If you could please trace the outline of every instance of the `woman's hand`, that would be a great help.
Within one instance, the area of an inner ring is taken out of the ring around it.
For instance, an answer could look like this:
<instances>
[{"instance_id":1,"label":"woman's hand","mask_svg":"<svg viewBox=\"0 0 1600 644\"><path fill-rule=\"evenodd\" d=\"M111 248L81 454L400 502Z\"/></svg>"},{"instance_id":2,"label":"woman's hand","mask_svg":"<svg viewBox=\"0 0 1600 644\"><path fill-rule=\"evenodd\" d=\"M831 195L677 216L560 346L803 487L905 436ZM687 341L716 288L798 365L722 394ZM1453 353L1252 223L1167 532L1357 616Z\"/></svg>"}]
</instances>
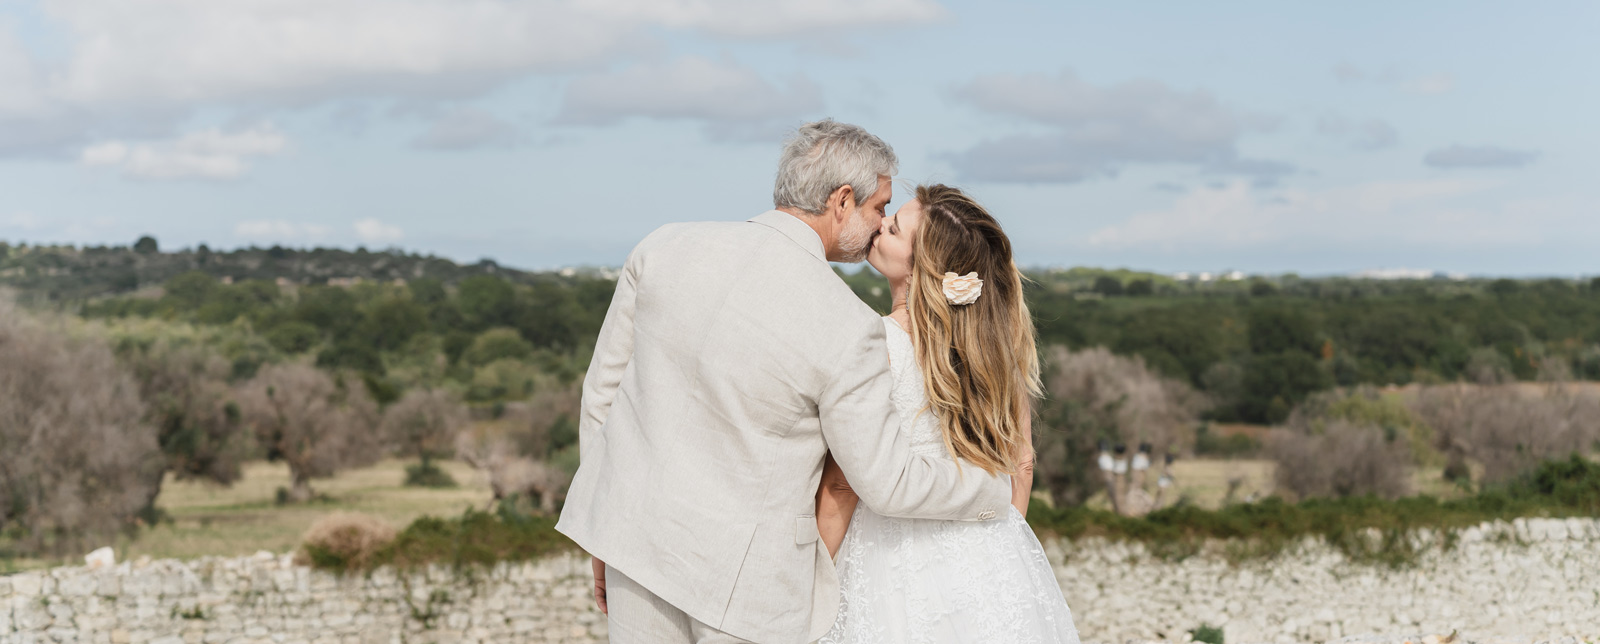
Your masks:
<instances>
[{"instance_id":1,"label":"woman's hand","mask_svg":"<svg viewBox=\"0 0 1600 644\"><path fill-rule=\"evenodd\" d=\"M608 610L606 590L606 582L605 563L596 557L591 557L594 581L594 585L593 594L599 610L604 614L608 614Z\"/></svg>"},{"instance_id":2,"label":"woman's hand","mask_svg":"<svg viewBox=\"0 0 1600 644\"><path fill-rule=\"evenodd\" d=\"M842 542L859 499L830 453L826 458L817 496L816 518L820 535L831 556L836 556Z\"/></svg>"}]
</instances>

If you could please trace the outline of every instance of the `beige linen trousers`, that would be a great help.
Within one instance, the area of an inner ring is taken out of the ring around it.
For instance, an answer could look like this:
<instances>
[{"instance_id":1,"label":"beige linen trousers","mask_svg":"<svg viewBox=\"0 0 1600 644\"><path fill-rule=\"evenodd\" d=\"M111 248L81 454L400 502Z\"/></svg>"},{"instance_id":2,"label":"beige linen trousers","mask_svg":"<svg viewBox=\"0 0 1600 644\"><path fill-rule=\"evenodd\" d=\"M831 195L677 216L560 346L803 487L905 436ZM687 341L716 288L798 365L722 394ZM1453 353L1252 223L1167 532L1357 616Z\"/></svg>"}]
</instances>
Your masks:
<instances>
[{"instance_id":1,"label":"beige linen trousers","mask_svg":"<svg viewBox=\"0 0 1600 644\"><path fill-rule=\"evenodd\" d=\"M912 455L890 397L891 383L882 320L834 274L817 233L793 215L771 210L749 221L673 224L654 231L632 251L623 269L584 382L580 426L581 461L556 528L654 596L707 627L760 644L798 644L818 639L833 624L838 604L837 574L814 525L815 494L829 449L865 505L884 516L975 521L992 518L1009 504L1010 482L954 460Z\"/></svg>"}]
</instances>

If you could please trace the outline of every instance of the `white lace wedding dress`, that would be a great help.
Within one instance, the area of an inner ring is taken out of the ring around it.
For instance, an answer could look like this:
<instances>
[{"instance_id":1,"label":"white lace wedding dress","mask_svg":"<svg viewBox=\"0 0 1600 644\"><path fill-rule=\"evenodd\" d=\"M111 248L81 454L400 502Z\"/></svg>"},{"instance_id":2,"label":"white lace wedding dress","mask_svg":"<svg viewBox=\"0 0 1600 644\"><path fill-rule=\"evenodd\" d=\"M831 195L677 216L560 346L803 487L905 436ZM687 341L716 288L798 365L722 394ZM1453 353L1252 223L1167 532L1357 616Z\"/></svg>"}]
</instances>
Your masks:
<instances>
[{"instance_id":1,"label":"white lace wedding dress","mask_svg":"<svg viewBox=\"0 0 1600 644\"><path fill-rule=\"evenodd\" d=\"M1041 544L1019 512L1011 506L1002 518L981 522L903 519L882 517L864 506L857 506L836 560L841 590L841 605L834 627L817 644L973 644L1078 644L1079 638L1069 610ZM903 419L901 430L910 432L913 452L949 457L932 412L925 410L926 394L909 335L890 318L884 318L894 383L893 400Z\"/></svg>"}]
</instances>

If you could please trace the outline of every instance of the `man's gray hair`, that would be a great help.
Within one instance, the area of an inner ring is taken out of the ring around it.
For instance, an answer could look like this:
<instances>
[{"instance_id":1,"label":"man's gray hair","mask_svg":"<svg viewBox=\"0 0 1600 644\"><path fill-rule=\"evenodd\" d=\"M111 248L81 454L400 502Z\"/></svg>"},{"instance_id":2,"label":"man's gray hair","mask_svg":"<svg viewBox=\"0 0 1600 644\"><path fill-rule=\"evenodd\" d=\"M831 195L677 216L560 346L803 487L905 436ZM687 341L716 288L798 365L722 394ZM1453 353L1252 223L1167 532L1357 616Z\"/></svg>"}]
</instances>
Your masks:
<instances>
[{"instance_id":1,"label":"man's gray hair","mask_svg":"<svg viewBox=\"0 0 1600 644\"><path fill-rule=\"evenodd\" d=\"M857 206L864 204L877 190L879 176L893 176L897 170L898 160L892 148L885 142L858 126L825 119L803 125L787 140L779 163L773 197L775 208L791 207L812 214L821 214L825 209L829 196L841 186L850 185L853 189Z\"/></svg>"}]
</instances>

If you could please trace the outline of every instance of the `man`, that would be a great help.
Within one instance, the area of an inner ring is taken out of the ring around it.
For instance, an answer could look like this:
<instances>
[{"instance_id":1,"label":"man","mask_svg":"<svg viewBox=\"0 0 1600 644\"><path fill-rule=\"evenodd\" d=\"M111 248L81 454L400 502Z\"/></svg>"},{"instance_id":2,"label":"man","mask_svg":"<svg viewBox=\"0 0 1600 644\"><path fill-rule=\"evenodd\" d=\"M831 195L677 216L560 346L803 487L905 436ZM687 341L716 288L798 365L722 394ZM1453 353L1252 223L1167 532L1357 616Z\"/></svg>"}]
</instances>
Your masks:
<instances>
[{"instance_id":1,"label":"man","mask_svg":"<svg viewBox=\"0 0 1600 644\"><path fill-rule=\"evenodd\" d=\"M594 556L597 600L608 610L610 641L619 644L755 642L761 644L795 644L818 639L834 621L839 593L833 564L816 530L813 499L829 451L865 505L886 516L979 521L991 518L1010 503L1010 482L948 459L912 456L892 404L883 323L833 272L828 262L862 261L890 198L897 161L890 146L859 127L826 120L802 126L786 145L779 163L773 209L747 222L672 224L652 233L629 254L585 379L580 426L581 461L557 528Z\"/></svg>"}]
</instances>

